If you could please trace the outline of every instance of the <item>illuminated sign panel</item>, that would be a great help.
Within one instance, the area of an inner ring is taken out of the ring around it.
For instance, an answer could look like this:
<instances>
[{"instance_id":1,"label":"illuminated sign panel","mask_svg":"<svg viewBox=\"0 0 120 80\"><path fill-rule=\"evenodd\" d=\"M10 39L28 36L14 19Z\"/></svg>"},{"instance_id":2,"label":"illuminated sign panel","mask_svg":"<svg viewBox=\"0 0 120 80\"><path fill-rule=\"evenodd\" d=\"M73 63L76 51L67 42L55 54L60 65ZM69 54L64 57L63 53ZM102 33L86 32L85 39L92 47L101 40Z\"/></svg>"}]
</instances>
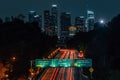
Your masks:
<instances>
[{"instance_id":1,"label":"illuminated sign panel","mask_svg":"<svg viewBox=\"0 0 120 80\"><path fill-rule=\"evenodd\" d=\"M35 66L37 67L44 68L49 66L50 62L49 60L45 59L36 59L35 62Z\"/></svg>"},{"instance_id":2,"label":"illuminated sign panel","mask_svg":"<svg viewBox=\"0 0 120 80\"><path fill-rule=\"evenodd\" d=\"M58 62L60 61L57 59L49 59L50 63L49 67L58 67L59 66Z\"/></svg>"},{"instance_id":3,"label":"illuminated sign panel","mask_svg":"<svg viewBox=\"0 0 120 80\"><path fill-rule=\"evenodd\" d=\"M63 59L59 60L59 64L58 62L59 66L60 67L71 67L72 65L72 60L68 59Z\"/></svg>"},{"instance_id":4,"label":"illuminated sign panel","mask_svg":"<svg viewBox=\"0 0 120 80\"><path fill-rule=\"evenodd\" d=\"M92 59L75 59L74 62L74 66L77 67L91 67L92 65Z\"/></svg>"},{"instance_id":5,"label":"illuminated sign panel","mask_svg":"<svg viewBox=\"0 0 120 80\"><path fill-rule=\"evenodd\" d=\"M75 60L67 59L36 59L35 62L35 66L40 68L53 67L91 67L92 65L92 59L73 59Z\"/></svg>"}]
</instances>

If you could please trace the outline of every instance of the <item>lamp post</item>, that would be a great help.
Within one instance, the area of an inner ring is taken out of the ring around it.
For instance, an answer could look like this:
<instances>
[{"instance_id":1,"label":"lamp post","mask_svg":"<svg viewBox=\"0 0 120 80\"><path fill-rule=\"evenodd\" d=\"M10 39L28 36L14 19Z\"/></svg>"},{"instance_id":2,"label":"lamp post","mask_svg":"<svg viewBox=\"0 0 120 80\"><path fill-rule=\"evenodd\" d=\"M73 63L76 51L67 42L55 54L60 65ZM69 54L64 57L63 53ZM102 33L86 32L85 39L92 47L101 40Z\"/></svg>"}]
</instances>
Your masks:
<instances>
[{"instance_id":1,"label":"lamp post","mask_svg":"<svg viewBox=\"0 0 120 80\"><path fill-rule=\"evenodd\" d=\"M29 71L30 73L29 80L36 80L36 76L39 74L41 69L39 68L35 68L33 67L35 60L31 60L30 63L30 67Z\"/></svg>"}]
</instances>

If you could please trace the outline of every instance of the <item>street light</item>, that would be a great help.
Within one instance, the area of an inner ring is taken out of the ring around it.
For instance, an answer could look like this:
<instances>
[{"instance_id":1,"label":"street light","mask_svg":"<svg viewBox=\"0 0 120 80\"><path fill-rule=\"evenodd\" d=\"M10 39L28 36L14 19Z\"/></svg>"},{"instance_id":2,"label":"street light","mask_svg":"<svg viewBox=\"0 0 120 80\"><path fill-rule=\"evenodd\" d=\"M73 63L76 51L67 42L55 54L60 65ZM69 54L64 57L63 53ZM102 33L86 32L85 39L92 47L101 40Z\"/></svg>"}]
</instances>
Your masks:
<instances>
[{"instance_id":1,"label":"street light","mask_svg":"<svg viewBox=\"0 0 120 80\"><path fill-rule=\"evenodd\" d=\"M13 60L16 60L16 57L12 57Z\"/></svg>"},{"instance_id":2,"label":"street light","mask_svg":"<svg viewBox=\"0 0 120 80\"><path fill-rule=\"evenodd\" d=\"M16 57L14 55L12 58L11 56L11 61L14 62L16 61Z\"/></svg>"}]
</instances>

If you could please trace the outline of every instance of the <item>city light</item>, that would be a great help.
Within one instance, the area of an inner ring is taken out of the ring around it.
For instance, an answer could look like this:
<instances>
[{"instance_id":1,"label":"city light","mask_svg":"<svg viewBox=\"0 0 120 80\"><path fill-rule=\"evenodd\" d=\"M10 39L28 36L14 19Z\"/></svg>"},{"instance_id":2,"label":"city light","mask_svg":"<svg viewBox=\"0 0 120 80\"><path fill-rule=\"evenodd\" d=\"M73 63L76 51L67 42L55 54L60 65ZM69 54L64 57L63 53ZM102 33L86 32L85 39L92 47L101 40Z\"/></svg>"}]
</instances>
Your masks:
<instances>
[{"instance_id":1,"label":"city light","mask_svg":"<svg viewBox=\"0 0 120 80\"><path fill-rule=\"evenodd\" d=\"M52 7L57 7L57 5L55 4L53 4Z\"/></svg>"},{"instance_id":2,"label":"city light","mask_svg":"<svg viewBox=\"0 0 120 80\"><path fill-rule=\"evenodd\" d=\"M38 15L33 16L36 18L40 16Z\"/></svg>"},{"instance_id":3,"label":"city light","mask_svg":"<svg viewBox=\"0 0 120 80\"><path fill-rule=\"evenodd\" d=\"M14 60L17 58L15 57L11 58Z\"/></svg>"},{"instance_id":4,"label":"city light","mask_svg":"<svg viewBox=\"0 0 120 80\"><path fill-rule=\"evenodd\" d=\"M16 57L14 55L12 58L11 56L11 61L14 61L12 62L16 61Z\"/></svg>"},{"instance_id":5,"label":"city light","mask_svg":"<svg viewBox=\"0 0 120 80\"><path fill-rule=\"evenodd\" d=\"M30 13L34 13L36 11L29 11Z\"/></svg>"},{"instance_id":6,"label":"city light","mask_svg":"<svg viewBox=\"0 0 120 80\"><path fill-rule=\"evenodd\" d=\"M102 24L104 24L104 20L102 18L99 22Z\"/></svg>"}]
</instances>

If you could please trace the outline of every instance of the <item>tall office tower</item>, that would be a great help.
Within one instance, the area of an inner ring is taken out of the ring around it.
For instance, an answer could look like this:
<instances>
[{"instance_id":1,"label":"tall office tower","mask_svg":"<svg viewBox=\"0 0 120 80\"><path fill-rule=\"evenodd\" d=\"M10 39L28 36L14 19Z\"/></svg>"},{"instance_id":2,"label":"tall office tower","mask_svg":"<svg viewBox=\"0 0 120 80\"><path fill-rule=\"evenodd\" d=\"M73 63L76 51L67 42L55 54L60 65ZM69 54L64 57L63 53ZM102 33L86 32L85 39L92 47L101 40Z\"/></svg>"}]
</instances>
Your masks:
<instances>
[{"instance_id":1,"label":"tall office tower","mask_svg":"<svg viewBox=\"0 0 120 80\"><path fill-rule=\"evenodd\" d=\"M77 29L77 32L82 31L83 32L85 28L85 20L84 16L78 16L80 17L76 17L75 20L75 25Z\"/></svg>"},{"instance_id":2,"label":"tall office tower","mask_svg":"<svg viewBox=\"0 0 120 80\"><path fill-rule=\"evenodd\" d=\"M50 23L51 23L50 19L51 15L50 17L50 11L49 10L45 10L44 13L44 29L46 34L51 35Z\"/></svg>"},{"instance_id":3,"label":"tall office tower","mask_svg":"<svg viewBox=\"0 0 120 80\"><path fill-rule=\"evenodd\" d=\"M87 31L89 31L94 29L95 18L94 13L93 11L89 11L88 9L87 14L86 25Z\"/></svg>"},{"instance_id":4,"label":"tall office tower","mask_svg":"<svg viewBox=\"0 0 120 80\"><path fill-rule=\"evenodd\" d=\"M58 25L58 12L57 5L55 4L53 4L51 10L51 26L53 30L52 30L54 35L59 35L59 31L58 33L59 30Z\"/></svg>"},{"instance_id":5,"label":"tall office tower","mask_svg":"<svg viewBox=\"0 0 120 80\"><path fill-rule=\"evenodd\" d=\"M42 15L39 15L39 25L42 31L44 31L44 28L42 24L43 20L42 22L43 18L42 20Z\"/></svg>"},{"instance_id":6,"label":"tall office tower","mask_svg":"<svg viewBox=\"0 0 120 80\"><path fill-rule=\"evenodd\" d=\"M29 11L29 12L28 16L29 22L33 22L34 20L34 16L36 15L36 11Z\"/></svg>"},{"instance_id":7,"label":"tall office tower","mask_svg":"<svg viewBox=\"0 0 120 80\"><path fill-rule=\"evenodd\" d=\"M38 22L39 26L43 32L42 21L42 16L40 15L35 15L34 17L34 21L37 22Z\"/></svg>"},{"instance_id":8,"label":"tall office tower","mask_svg":"<svg viewBox=\"0 0 120 80\"><path fill-rule=\"evenodd\" d=\"M61 38L63 42L64 42L64 41L68 36L69 38L69 28L71 25L71 14L67 12L63 12L63 14L62 12L60 16L60 20L61 34Z\"/></svg>"}]
</instances>

